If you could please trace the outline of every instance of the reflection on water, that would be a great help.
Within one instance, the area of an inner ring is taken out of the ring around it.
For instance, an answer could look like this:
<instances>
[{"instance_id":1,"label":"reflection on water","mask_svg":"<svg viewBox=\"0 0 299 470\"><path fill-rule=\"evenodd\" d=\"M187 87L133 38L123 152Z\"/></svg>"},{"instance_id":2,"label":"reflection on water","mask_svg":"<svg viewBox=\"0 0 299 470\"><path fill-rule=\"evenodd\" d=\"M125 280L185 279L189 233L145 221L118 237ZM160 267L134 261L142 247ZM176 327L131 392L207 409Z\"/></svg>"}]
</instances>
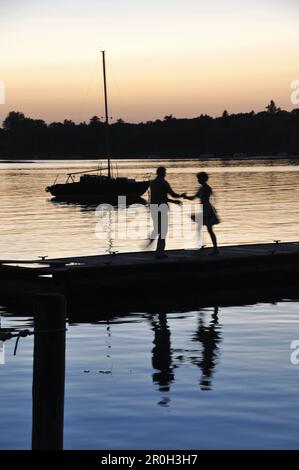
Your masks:
<instances>
[{"instance_id":1,"label":"reflection on water","mask_svg":"<svg viewBox=\"0 0 299 470\"><path fill-rule=\"evenodd\" d=\"M221 339L220 330L218 322L218 307L215 307L209 324L205 326L204 314L200 315L198 322L198 327L193 339L193 341L198 342L202 345L202 356L200 360L196 357L191 358L192 362L200 368L202 372L202 376L200 380L200 386L201 390L212 390L212 379L214 370L216 365L220 350L220 345Z\"/></svg>"},{"instance_id":2,"label":"reflection on water","mask_svg":"<svg viewBox=\"0 0 299 470\"><path fill-rule=\"evenodd\" d=\"M192 340L200 345L201 349L194 349L178 355L173 358L173 350L171 346L171 333L167 319L167 314L160 313L156 315L151 315L151 324L154 335L152 355L152 366L156 370L153 374L153 382L157 383L161 392L169 392L171 384L175 381L175 373L176 369L189 360L193 364L200 368L202 374L199 383L201 390L211 390L213 373L220 355L220 348L221 336L218 315L219 308L215 307L209 320L205 319L206 315L204 311L199 312L198 323L195 333L193 335ZM165 402L163 401L158 403L165 406ZM187 354L191 355L188 358ZM167 404L170 404L168 399Z\"/></svg>"},{"instance_id":3,"label":"reflection on water","mask_svg":"<svg viewBox=\"0 0 299 470\"><path fill-rule=\"evenodd\" d=\"M297 390L298 368L290 363L290 343L299 336L298 302L280 302L276 304L258 304L253 306L217 307L181 312L134 313L91 324L85 323L69 324L67 332L65 421L64 440L66 449L120 449L231 448L280 448L297 449L299 401ZM0 449L30 448L31 422L32 353L33 349L32 336L20 340L17 356L13 356L14 340L5 341L5 364L0 366L0 409L3 431L0 437ZM2 332L31 327L30 319L2 316Z\"/></svg>"},{"instance_id":4,"label":"reflection on water","mask_svg":"<svg viewBox=\"0 0 299 470\"><path fill-rule=\"evenodd\" d=\"M153 381L159 385L159 390L165 392L170 391L170 385L174 380L171 349L171 343L170 339L171 335L167 322L167 315L159 313L155 319L154 315L151 320L152 327L154 334L154 339L153 341L154 347L152 351L152 367L159 371L153 373Z\"/></svg>"}]
</instances>

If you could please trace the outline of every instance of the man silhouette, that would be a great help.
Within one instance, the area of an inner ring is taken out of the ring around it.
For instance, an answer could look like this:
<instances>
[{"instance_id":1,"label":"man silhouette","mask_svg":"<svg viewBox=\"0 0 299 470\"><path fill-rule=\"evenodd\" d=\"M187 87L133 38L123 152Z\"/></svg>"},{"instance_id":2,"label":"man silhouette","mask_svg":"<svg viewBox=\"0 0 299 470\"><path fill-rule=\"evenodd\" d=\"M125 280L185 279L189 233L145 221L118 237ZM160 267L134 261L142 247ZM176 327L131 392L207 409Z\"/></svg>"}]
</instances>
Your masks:
<instances>
[{"instance_id":1,"label":"man silhouette","mask_svg":"<svg viewBox=\"0 0 299 470\"><path fill-rule=\"evenodd\" d=\"M150 184L150 207L153 224L153 230L151 234L150 239L147 245L148 246L158 237L156 252L156 258L166 258L165 251L166 238L168 230L168 214L169 210L168 203L170 202L181 205L181 202L176 199L168 199L168 194L174 198L185 197L185 193L179 194L175 193L168 182L166 180L166 167L159 167L156 172L157 176Z\"/></svg>"}]
</instances>

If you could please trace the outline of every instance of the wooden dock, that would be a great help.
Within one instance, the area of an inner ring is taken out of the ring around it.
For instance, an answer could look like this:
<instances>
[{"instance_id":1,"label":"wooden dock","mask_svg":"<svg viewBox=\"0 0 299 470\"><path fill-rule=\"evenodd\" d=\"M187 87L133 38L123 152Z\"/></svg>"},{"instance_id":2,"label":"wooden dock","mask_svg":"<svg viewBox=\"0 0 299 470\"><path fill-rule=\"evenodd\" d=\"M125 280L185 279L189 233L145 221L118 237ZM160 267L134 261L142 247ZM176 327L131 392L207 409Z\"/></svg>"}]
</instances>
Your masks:
<instances>
[{"instance_id":1,"label":"wooden dock","mask_svg":"<svg viewBox=\"0 0 299 470\"><path fill-rule=\"evenodd\" d=\"M192 250L175 250L167 251L168 258L160 260L154 257L154 252L137 252L38 260L0 260L0 301L30 305L35 294L40 293L60 293L65 295L69 304L103 309L116 304L120 309L134 302L142 302L146 306L150 306L154 300L160 302L192 297L200 302L207 298L216 302L218 298L228 294L238 296L239 292L268 289L276 290L284 286L297 288L297 282L299 271L299 242L293 243L280 243L230 246L220 247L220 256L209 256L210 249L204 249L199 252Z\"/></svg>"}]
</instances>

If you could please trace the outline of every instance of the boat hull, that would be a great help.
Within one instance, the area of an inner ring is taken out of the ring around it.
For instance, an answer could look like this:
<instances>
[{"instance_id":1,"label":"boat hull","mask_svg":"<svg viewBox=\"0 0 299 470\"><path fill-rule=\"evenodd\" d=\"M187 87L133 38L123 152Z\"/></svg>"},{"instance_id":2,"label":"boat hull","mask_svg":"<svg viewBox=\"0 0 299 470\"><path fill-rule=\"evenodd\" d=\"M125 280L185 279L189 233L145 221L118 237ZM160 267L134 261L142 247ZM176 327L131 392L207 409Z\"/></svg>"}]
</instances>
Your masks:
<instances>
[{"instance_id":1,"label":"boat hull","mask_svg":"<svg viewBox=\"0 0 299 470\"><path fill-rule=\"evenodd\" d=\"M129 199L135 199L139 198L148 190L150 182L149 181L135 182L131 182L110 180L95 184L90 183L74 182L62 184L57 184L50 186L46 189L55 199L63 201L100 202L102 201L107 202L116 202L119 196L124 196Z\"/></svg>"}]
</instances>

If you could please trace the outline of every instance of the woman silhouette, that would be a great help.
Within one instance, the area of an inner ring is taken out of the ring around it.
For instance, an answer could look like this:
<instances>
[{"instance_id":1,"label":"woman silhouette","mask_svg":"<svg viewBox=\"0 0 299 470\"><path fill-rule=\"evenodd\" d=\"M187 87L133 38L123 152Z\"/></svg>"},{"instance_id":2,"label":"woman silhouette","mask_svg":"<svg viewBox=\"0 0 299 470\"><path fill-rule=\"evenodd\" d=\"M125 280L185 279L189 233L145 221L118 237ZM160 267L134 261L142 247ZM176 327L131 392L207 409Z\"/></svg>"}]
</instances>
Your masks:
<instances>
[{"instance_id":1,"label":"woman silhouette","mask_svg":"<svg viewBox=\"0 0 299 470\"><path fill-rule=\"evenodd\" d=\"M213 225L221 223L217 214L216 210L210 202L210 198L213 193L212 189L207 183L209 177L206 172L199 172L197 175L197 180L201 186L198 191L194 196L185 196L185 198L189 200L193 200L199 198L201 203L203 207L203 225L205 225L211 238L213 245L213 250L210 255L218 255L219 253L216 236L213 230ZM192 216L192 219L195 220L195 216Z\"/></svg>"}]
</instances>

